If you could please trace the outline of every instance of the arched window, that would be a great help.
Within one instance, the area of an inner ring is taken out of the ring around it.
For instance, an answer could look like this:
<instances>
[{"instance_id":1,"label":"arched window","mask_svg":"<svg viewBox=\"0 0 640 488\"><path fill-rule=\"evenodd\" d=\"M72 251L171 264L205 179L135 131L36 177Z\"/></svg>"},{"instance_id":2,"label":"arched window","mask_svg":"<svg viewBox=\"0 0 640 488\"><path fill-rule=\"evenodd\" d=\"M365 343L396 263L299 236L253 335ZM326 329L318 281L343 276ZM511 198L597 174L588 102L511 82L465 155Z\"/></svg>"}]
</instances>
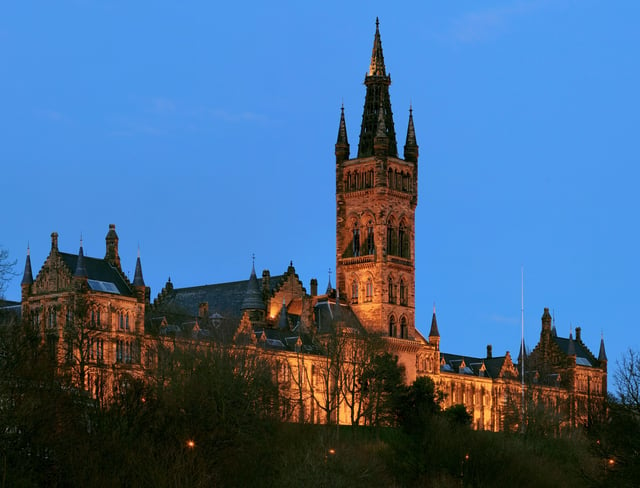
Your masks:
<instances>
[{"instance_id":1,"label":"arched window","mask_svg":"<svg viewBox=\"0 0 640 488\"><path fill-rule=\"evenodd\" d=\"M390 316L389 321L389 336L392 337L396 337L396 332L397 334L396 327L396 323L395 318L394 316Z\"/></svg>"},{"instance_id":2,"label":"arched window","mask_svg":"<svg viewBox=\"0 0 640 488\"><path fill-rule=\"evenodd\" d=\"M374 232L373 223L370 219L367 224L367 245L366 243L367 250L367 254L369 255L374 254Z\"/></svg>"},{"instance_id":3,"label":"arched window","mask_svg":"<svg viewBox=\"0 0 640 488\"><path fill-rule=\"evenodd\" d=\"M356 280L353 280L351 288L351 301L354 305L358 303L358 284Z\"/></svg>"},{"instance_id":4,"label":"arched window","mask_svg":"<svg viewBox=\"0 0 640 488\"><path fill-rule=\"evenodd\" d=\"M401 223L398 230L398 238L397 255L407 259L411 258L410 257L410 253L409 238L407 229L404 223Z\"/></svg>"},{"instance_id":5,"label":"arched window","mask_svg":"<svg viewBox=\"0 0 640 488\"><path fill-rule=\"evenodd\" d=\"M397 237L396 230L393 225L393 222L389 221L387 228L387 255L397 255L396 248L396 243Z\"/></svg>"},{"instance_id":6,"label":"arched window","mask_svg":"<svg viewBox=\"0 0 640 488\"><path fill-rule=\"evenodd\" d=\"M407 298L407 292L406 285L403 278L402 280L401 278L399 285L399 293L400 305L404 305L406 306L408 301Z\"/></svg>"},{"instance_id":7,"label":"arched window","mask_svg":"<svg viewBox=\"0 0 640 488\"><path fill-rule=\"evenodd\" d=\"M360 235L358 223L356 223L358 222L354 223L353 232L352 248L353 256L359 256L360 254Z\"/></svg>"},{"instance_id":8,"label":"arched window","mask_svg":"<svg viewBox=\"0 0 640 488\"><path fill-rule=\"evenodd\" d=\"M372 279L369 277L366 284L366 293L365 300L366 302L370 302L372 301L373 293L373 286Z\"/></svg>"},{"instance_id":9,"label":"arched window","mask_svg":"<svg viewBox=\"0 0 640 488\"><path fill-rule=\"evenodd\" d=\"M119 320L119 327L120 329L124 329L124 314L123 312L119 312L118 316Z\"/></svg>"},{"instance_id":10,"label":"arched window","mask_svg":"<svg viewBox=\"0 0 640 488\"><path fill-rule=\"evenodd\" d=\"M389 168L388 173L388 187L391 189L393 189L394 185L393 184L393 172L391 168Z\"/></svg>"},{"instance_id":11,"label":"arched window","mask_svg":"<svg viewBox=\"0 0 640 488\"><path fill-rule=\"evenodd\" d=\"M393 280L390 276L388 279L388 302L391 303L395 303L396 300Z\"/></svg>"},{"instance_id":12,"label":"arched window","mask_svg":"<svg viewBox=\"0 0 640 488\"><path fill-rule=\"evenodd\" d=\"M129 315L128 312L125 316L125 329L128 330L130 329L129 322Z\"/></svg>"},{"instance_id":13,"label":"arched window","mask_svg":"<svg viewBox=\"0 0 640 488\"><path fill-rule=\"evenodd\" d=\"M408 330L407 321L405 317L403 317L405 316L401 317L400 326L401 338L406 339L408 338Z\"/></svg>"}]
</instances>

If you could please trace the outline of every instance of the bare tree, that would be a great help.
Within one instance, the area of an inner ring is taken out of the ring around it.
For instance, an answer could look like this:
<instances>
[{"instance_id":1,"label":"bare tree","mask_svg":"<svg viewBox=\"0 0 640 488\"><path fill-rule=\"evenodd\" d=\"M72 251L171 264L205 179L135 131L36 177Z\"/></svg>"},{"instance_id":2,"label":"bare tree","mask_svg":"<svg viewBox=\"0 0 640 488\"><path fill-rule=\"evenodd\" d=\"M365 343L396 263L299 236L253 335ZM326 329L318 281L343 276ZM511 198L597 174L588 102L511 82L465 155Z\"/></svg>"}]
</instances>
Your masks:
<instances>
[{"instance_id":1,"label":"bare tree","mask_svg":"<svg viewBox=\"0 0 640 488\"><path fill-rule=\"evenodd\" d=\"M0 248L0 298L4 297L4 292L5 292L12 277L16 276L17 274L14 270L17 260L11 261L9 259L9 254L7 250L3 248Z\"/></svg>"},{"instance_id":2,"label":"bare tree","mask_svg":"<svg viewBox=\"0 0 640 488\"><path fill-rule=\"evenodd\" d=\"M614 376L620 401L623 406L635 414L640 415L640 353L630 348L618 363L618 367Z\"/></svg>"}]
</instances>

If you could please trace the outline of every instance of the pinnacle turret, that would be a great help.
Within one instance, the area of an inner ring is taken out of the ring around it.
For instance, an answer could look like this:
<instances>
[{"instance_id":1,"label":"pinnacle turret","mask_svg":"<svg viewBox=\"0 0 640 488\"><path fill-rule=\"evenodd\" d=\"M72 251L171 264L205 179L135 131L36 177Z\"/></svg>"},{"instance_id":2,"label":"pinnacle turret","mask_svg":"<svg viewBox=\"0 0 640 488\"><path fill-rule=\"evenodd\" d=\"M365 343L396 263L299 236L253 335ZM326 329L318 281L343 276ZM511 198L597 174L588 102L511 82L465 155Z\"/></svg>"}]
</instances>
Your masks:
<instances>
[{"instance_id":1,"label":"pinnacle turret","mask_svg":"<svg viewBox=\"0 0 640 488\"><path fill-rule=\"evenodd\" d=\"M376 18L376 30L374 38L374 42L372 52L368 76L386 76L386 72L379 28L379 20L380 19Z\"/></svg>"},{"instance_id":2,"label":"pinnacle turret","mask_svg":"<svg viewBox=\"0 0 640 488\"><path fill-rule=\"evenodd\" d=\"M406 161L417 162L418 156L418 148L415 131L412 112L412 107L410 107L409 112L409 117L406 141L404 148L404 157Z\"/></svg>"},{"instance_id":3,"label":"pinnacle turret","mask_svg":"<svg viewBox=\"0 0 640 488\"><path fill-rule=\"evenodd\" d=\"M143 277L141 264L140 253L138 249L138 254L136 264L133 283L133 286L137 286L144 287L145 283Z\"/></svg>"},{"instance_id":4,"label":"pinnacle turret","mask_svg":"<svg viewBox=\"0 0 640 488\"><path fill-rule=\"evenodd\" d=\"M31 263L30 256L30 249L28 245L27 250L27 254L23 276L22 280L21 285L29 285L33 284L33 279Z\"/></svg>"},{"instance_id":5,"label":"pinnacle turret","mask_svg":"<svg viewBox=\"0 0 640 488\"><path fill-rule=\"evenodd\" d=\"M607 361L607 357L605 349L604 339L602 336L601 339L598 357L598 361Z\"/></svg>"},{"instance_id":6,"label":"pinnacle turret","mask_svg":"<svg viewBox=\"0 0 640 488\"><path fill-rule=\"evenodd\" d=\"M438 328L436 314L435 306L434 304L431 326L429 334L429 338L435 337L439 338L440 336Z\"/></svg>"}]
</instances>

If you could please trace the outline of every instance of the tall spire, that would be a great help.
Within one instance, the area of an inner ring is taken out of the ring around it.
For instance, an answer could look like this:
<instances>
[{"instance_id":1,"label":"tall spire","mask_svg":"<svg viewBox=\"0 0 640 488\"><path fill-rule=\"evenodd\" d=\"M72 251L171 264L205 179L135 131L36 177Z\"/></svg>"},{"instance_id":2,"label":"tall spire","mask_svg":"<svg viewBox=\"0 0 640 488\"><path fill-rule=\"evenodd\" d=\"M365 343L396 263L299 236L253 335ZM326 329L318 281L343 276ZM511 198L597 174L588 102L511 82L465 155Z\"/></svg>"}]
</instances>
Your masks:
<instances>
[{"instance_id":1,"label":"tall spire","mask_svg":"<svg viewBox=\"0 0 640 488\"><path fill-rule=\"evenodd\" d=\"M75 271L73 276L76 277L86 278L88 275L84 258L82 238L80 239L80 245L77 262Z\"/></svg>"},{"instance_id":2,"label":"tall spire","mask_svg":"<svg viewBox=\"0 0 640 488\"><path fill-rule=\"evenodd\" d=\"M333 287L331 281L331 270L329 267L328 276L328 282L326 290L326 294L328 295L332 293L333 289Z\"/></svg>"},{"instance_id":3,"label":"tall spire","mask_svg":"<svg viewBox=\"0 0 640 488\"><path fill-rule=\"evenodd\" d=\"M27 250L27 254L23 276L22 280L21 285L29 285L33 284L33 279L31 263L30 256L30 248L28 244Z\"/></svg>"},{"instance_id":4,"label":"tall spire","mask_svg":"<svg viewBox=\"0 0 640 488\"><path fill-rule=\"evenodd\" d=\"M138 252L135 270L133 284L133 286L139 286L144 287L145 285L142 272L140 255L140 251L138 248Z\"/></svg>"},{"instance_id":5,"label":"tall spire","mask_svg":"<svg viewBox=\"0 0 640 488\"><path fill-rule=\"evenodd\" d=\"M412 113L412 108L410 105L409 113L409 117L406 141L404 148L404 157L406 161L417 162L418 156L418 148L415 131Z\"/></svg>"},{"instance_id":6,"label":"tall spire","mask_svg":"<svg viewBox=\"0 0 640 488\"><path fill-rule=\"evenodd\" d=\"M376 18L376 30L369 70L365 78L366 94L358 150L358 158L374 156L374 138L378 137L379 111L382 110L386 136L389 138L389 145L385 155L397 158L397 145L390 99L389 90L391 79L386 73L379 29L379 22Z\"/></svg>"},{"instance_id":7,"label":"tall spire","mask_svg":"<svg viewBox=\"0 0 640 488\"><path fill-rule=\"evenodd\" d=\"M376 16L376 30L374 38L374 42L372 52L368 76L386 76L386 72L379 28L379 20Z\"/></svg>"},{"instance_id":8,"label":"tall spire","mask_svg":"<svg viewBox=\"0 0 640 488\"><path fill-rule=\"evenodd\" d=\"M344 112L344 104L341 107L341 114L340 118L338 136L336 145L344 145L349 146L345 119Z\"/></svg>"}]
</instances>

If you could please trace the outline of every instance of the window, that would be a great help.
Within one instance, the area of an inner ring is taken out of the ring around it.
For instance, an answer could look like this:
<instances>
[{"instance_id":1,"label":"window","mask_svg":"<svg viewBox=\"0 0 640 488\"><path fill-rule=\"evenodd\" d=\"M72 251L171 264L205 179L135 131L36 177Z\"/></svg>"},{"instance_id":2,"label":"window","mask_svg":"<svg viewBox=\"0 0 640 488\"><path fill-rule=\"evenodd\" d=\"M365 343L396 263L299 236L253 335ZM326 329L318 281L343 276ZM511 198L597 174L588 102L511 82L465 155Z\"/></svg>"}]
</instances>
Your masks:
<instances>
[{"instance_id":1,"label":"window","mask_svg":"<svg viewBox=\"0 0 640 488\"><path fill-rule=\"evenodd\" d=\"M365 300L366 302L370 302L372 301L373 293L373 288L372 279L369 277L366 284L366 291Z\"/></svg>"},{"instance_id":2,"label":"window","mask_svg":"<svg viewBox=\"0 0 640 488\"><path fill-rule=\"evenodd\" d=\"M353 256L359 256L360 254L360 235L358 223L356 223L358 222L354 223L353 232L353 247L352 252L353 250Z\"/></svg>"},{"instance_id":3,"label":"window","mask_svg":"<svg viewBox=\"0 0 640 488\"><path fill-rule=\"evenodd\" d=\"M396 337L396 326L395 317L393 316L392 315L389 319L389 336L392 337Z\"/></svg>"},{"instance_id":4,"label":"window","mask_svg":"<svg viewBox=\"0 0 640 488\"><path fill-rule=\"evenodd\" d=\"M100 310L97 310L96 313L96 325L98 326L102 325L101 324Z\"/></svg>"},{"instance_id":5,"label":"window","mask_svg":"<svg viewBox=\"0 0 640 488\"><path fill-rule=\"evenodd\" d=\"M405 283L403 279L400 280L399 289L399 294L400 304L406 306L408 301L407 298L407 291Z\"/></svg>"},{"instance_id":6,"label":"window","mask_svg":"<svg viewBox=\"0 0 640 488\"><path fill-rule=\"evenodd\" d=\"M374 254L374 230L372 221L367 222L367 245L366 243L367 250L367 254L372 255L370 254Z\"/></svg>"},{"instance_id":7,"label":"window","mask_svg":"<svg viewBox=\"0 0 640 488\"><path fill-rule=\"evenodd\" d=\"M395 303L395 293L393 280L390 276L388 279L388 303Z\"/></svg>"},{"instance_id":8,"label":"window","mask_svg":"<svg viewBox=\"0 0 640 488\"><path fill-rule=\"evenodd\" d=\"M125 316L125 329L128 330L130 329L129 322L129 315L128 312Z\"/></svg>"},{"instance_id":9,"label":"window","mask_svg":"<svg viewBox=\"0 0 640 488\"><path fill-rule=\"evenodd\" d=\"M49 310L47 326L51 329L55 329L57 325L57 317L55 309L51 309Z\"/></svg>"},{"instance_id":10,"label":"window","mask_svg":"<svg viewBox=\"0 0 640 488\"><path fill-rule=\"evenodd\" d=\"M396 232L394 228L392 223L389 223L387 229L387 254L392 255L396 255Z\"/></svg>"},{"instance_id":11,"label":"window","mask_svg":"<svg viewBox=\"0 0 640 488\"><path fill-rule=\"evenodd\" d=\"M397 254L404 258L408 258L408 245L405 226L402 222L399 227L398 234L398 245Z\"/></svg>"},{"instance_id":12,"label":"window","mask_svg":"<svg viewBox=\"0 0 640 488\"><path fill-rule=\"evenodd\" d=\"M402 317L401 320L401 338L406 339L408 338L408 330L407 321L405 317Z\"/></svg>"},{"instance_id":13,"label":"window","mask_svg":"<svg viewBox=\"0 0 640 488\"><path fill-rule=\"evenodd\" d=\"M123 312L119 312L118 316L119 318L119 327L120 329L124 329L124 316Z\"/></svg>"},{"instance_id":14,"label":"window","mask_svg":"<svg viewBox=\"0 0 640 488\"><path fill-rule=\"evenodd\" d=\"M73 321L73 313L70 308L68 310L67 308L66 319L66 324L69 328L72 325Z\"/></svg>"},{"instance_id":15,"label":"window","mask_svg":"<svg viewBox=\"0 0 640 488\"><path fill-rule=\"evenodd\" d=\"M358 303L358 284L356 280L355 279L352 283L351 290L351 301L354 305Z\"/></svg>"}]
</instances>

